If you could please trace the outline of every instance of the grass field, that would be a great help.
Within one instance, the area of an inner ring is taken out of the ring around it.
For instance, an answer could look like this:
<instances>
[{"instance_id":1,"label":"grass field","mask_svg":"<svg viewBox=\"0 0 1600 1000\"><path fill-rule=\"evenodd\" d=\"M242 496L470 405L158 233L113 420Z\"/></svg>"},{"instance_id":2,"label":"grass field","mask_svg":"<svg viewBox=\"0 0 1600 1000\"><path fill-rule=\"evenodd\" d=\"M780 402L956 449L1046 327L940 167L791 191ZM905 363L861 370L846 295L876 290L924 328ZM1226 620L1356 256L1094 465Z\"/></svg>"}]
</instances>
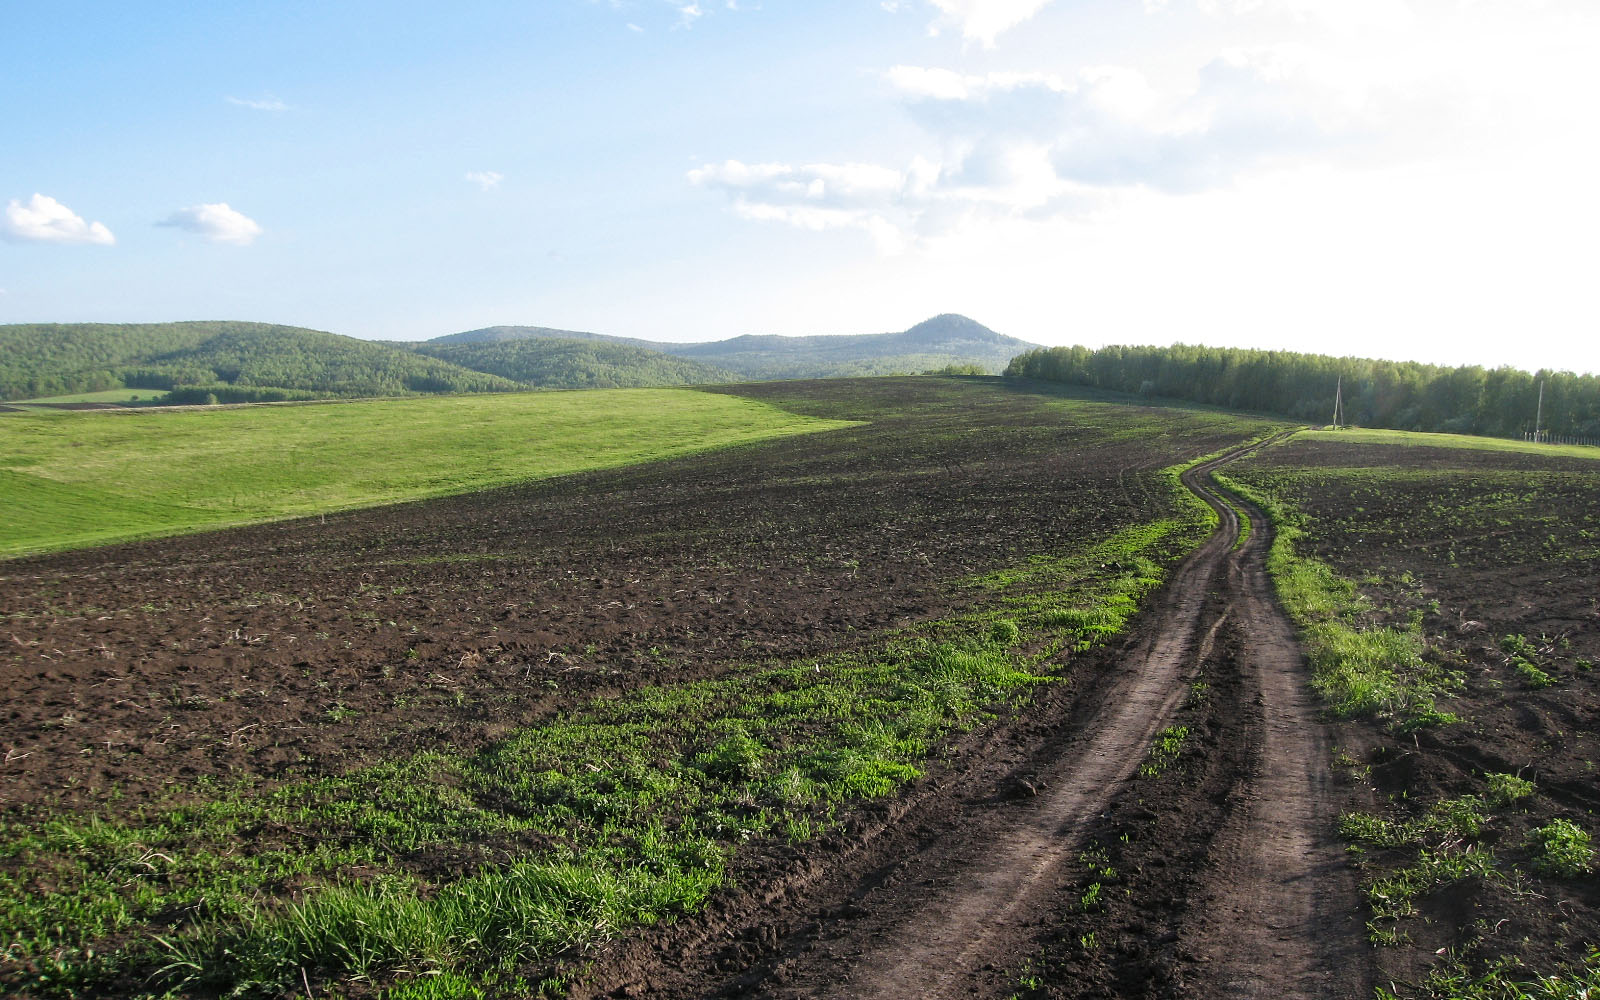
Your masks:
<instances>
[{"instance_id":1,"label":"grass field","mask_svg":"<svg viewBox=\"0 0 1600 1000\"><path fill-rule=\"evenodd\" d=\"M1600 459L1600 447L1580 445L1562 445L1468 435L1360 428L1345 428L1337 430L1310 430L1302 432L1298 437L1311 442L1347 443L1355 445L1393 445L1417 447L1433 447L1534 454L1546 457L1568 457Z\"/></svg>"},{"instance_id":2,"label":"grass field","mask_svg":"<svg viewBox=\"0 0 1600 1000\"><path fill-rule=\"evenodd\" d=\"M201 410L155 410L12 414L0 419L0 493L6 513L0 524L0 557L450 494L528 479L613 467L719 447L844 426L844 422L800 416L746 398L681 390L615 390L576 393L490 395Z\"/></svg>"}]
</instances>

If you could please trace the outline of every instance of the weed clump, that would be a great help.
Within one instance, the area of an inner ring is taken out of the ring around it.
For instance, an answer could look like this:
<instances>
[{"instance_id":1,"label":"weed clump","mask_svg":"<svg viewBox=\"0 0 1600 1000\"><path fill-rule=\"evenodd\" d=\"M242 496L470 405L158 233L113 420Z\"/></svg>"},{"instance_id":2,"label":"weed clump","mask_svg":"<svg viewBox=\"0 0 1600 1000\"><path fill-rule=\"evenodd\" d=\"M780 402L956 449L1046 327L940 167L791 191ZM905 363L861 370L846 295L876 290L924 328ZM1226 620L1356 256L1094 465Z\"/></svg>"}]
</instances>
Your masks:
<instances>
[{"instance_id":1,"label":"weed clump","mask_svg":"<svg viewBox=\"0 0 1600 1000\"><path fill-rule=\"evenodd\" d=\"M1543 873L1565 878L1574 878L1592 873L1595 853L1588 833L1571 821L1563 819L1557 819L1530 832L1529 842L1534 851L1534 864Z\"/></svg>"},{"instance_id":2,"label":"weed clump","mask_svg":"<svg viewBox=\"0 0 1600 1000\"><path fill-rule=\"evenodd\" d=\"M992 624L989 635L990 642L1003 648L1009 648L1017 644L1020 640L1021 633L1019 628L1015 622L1010 620L998 620Z\"/></svg>"},{"instance_id":3,"label":"weed clump","mask_svg":"<svg viewBox=\"0 0 1600 1000\"><path fill-rule=\"evenodd\" d=\"M1486 776L1487 792L1486 797L1490 805L1495 808L1504 808L1532 794L1536 786L1532 781L1508 773L1491 773Z\"/></svg>"},{"instance_id":4,"label":"weed clump","mask_svg":"<svg viewBox=\"0 0 1600 1000\"><path fill-rule=\"evenodd\" d=\"M747 781L759 776L768 749L742 729L738 729L715 745L712 749L697 756L694 761L700 769L710 776L726 781Z\"/></svg>"}]
</instances>

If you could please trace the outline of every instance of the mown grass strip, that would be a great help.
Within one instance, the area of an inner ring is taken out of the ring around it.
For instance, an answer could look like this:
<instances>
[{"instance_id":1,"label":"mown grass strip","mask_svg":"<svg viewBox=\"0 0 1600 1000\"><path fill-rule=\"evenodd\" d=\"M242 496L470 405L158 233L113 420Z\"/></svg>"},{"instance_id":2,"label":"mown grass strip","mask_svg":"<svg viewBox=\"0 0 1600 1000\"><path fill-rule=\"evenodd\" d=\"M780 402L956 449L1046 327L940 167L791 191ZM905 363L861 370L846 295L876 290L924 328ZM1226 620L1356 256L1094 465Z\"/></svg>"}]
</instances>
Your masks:
<instances>
[{"instance_id":1,"label":"mown grass strip","mask_svg":"<svg viewBox=\"0 0 1600 1000\"><path fill-rule=\"evenodd\" d=\"M486 982L529 993L542 988L517 976L545 974L628 927L694 912L727 878L733 858L750 841L779 838L802 842L835 825L851 802L887 795L916 776L947 735L982 724L1057 678L1059 653L1087 648L1118 633L1177 556L1195 547L1210 527L1196 515L1135 526L1076 552L1034 560L1021 570L968 581L978 603L970 613L887 636L855 655L754 666L715 680L652 688L583 706L557 721L517 733L477 754L428 753L343 776L266 789L245 785L188 791L195 804L145 813L127 821L43 818L10 826L0 838L0 924L8 929L0 985L28 995L61 996L173 990L242 995L279 993L305 978L324 987L367 981L405 998L467 996Z\"/></svg>"},{"instance_id":2,"label":"mown grass strip","mask_svg":"<svg viewBox=\"0 0 1600 1000\"><path fill-rule=\"evenodd\" d=\"M0 557L264 521L476 490L508 483L626 465L791 435L854 426L856 422L806 417L738 396L676 389L478 395L189 410L167 409L9 414L0 419Z\"/></svg>"}]
</instances>

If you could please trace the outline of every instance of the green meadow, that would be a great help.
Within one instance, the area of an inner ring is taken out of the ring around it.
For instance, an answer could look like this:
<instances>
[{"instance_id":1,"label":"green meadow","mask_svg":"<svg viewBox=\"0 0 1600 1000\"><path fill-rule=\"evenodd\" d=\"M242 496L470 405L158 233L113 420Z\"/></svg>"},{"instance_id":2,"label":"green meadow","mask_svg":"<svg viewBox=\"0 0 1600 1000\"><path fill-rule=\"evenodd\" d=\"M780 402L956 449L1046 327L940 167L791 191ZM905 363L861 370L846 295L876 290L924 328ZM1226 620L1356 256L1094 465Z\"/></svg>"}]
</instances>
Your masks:
<instances>
[{"instance_id":1,"label":"green meadow","mask_svg":"<svg viewBox=\"0 0 1600 1000\"><path fill-rule=\"evenodd\" d=\"M660 459L715 448L852 425L848 422L799 416L756 401L680 388L482 395L223 408L23 413L0 415L0 557L271 520L469 491L504 484Z\"/></svg>"},{"instance_id":2,"label":"green meadow","mask_svg":"<svg viewBox=\"0 0 1600 1000\"><path fill-rule=\"evenodd\" d=\"M1600 459L1600 447L1581 445L1566 445L1460 434L1407 431L1372 428L1342 428L1337 430L1321 429L1300 431L1300 436L1310 441L1360 444L1452 448L1487 451L1528 453L1548 457L1568 457Z\"/></svg>"}]
</instances>

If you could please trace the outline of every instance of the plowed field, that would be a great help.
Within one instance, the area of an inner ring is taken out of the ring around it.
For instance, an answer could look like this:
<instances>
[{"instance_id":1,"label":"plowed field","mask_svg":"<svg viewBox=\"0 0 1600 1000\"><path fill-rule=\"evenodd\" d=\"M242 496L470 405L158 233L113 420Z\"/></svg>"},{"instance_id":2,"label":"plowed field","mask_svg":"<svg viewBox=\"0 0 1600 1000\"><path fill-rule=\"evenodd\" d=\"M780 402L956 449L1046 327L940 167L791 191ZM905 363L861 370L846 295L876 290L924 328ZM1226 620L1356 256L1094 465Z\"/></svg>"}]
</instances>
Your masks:
<instances>
[{"instance_id":1,"label":"plowed field","mask_svg":"<svg viewBox=\"0 0 1600 1000\"><path fill-rule=\"evenodd\" d=\"M1094 401L990 380L883 379L754 385L725 389L808 415L864 421L864 425L634 467L367 511L14 561L0 569L5 635L5 912L12 927L3 982L30 995L134 995L146 990L393 993L396 997L532 993L639 938L626 922L718 920L718 907L747 905L750 875L845 845L980 742L1068 719L1113 663L1093 651L1206 530L1166 467L1263 435L1271 425L1221 414ZM450 937L443 909L488 890L515 895L448 920L555 905L560 914ZM555 887L564 878L604 888L604 899ZM1012 712L1062 710L1047 723Z\"/></svg>"},{"instance_id":2,"label":"plowed field","mask_svg":"<svg viewBox=\"0 0 1600 1000\"><path fill-rule=\"evenodd\" d=\"M1569 970L1592 987L1600 972L1600 882L1593 873L1594 855L1572 850L1567 865L1542 831L1574 829L1591 839L1600 835L1596 734L1600 727L1600 535L1600 461L1513 451L1345 441L1337 433L1298 437L1231 468L1229 474L1304 519L1300 548L1358 585L1361 623L1413 637L1420 654L1414 665L1437 685L1437 718L1413 719L1383 708L1340 724L1335 758L1356 798L1342 826L1368 895L1363 914L1383 980L1402 997L1580 995L1576 980L1539 994L1535 978Z\"/></svg>"}]
</instances>

